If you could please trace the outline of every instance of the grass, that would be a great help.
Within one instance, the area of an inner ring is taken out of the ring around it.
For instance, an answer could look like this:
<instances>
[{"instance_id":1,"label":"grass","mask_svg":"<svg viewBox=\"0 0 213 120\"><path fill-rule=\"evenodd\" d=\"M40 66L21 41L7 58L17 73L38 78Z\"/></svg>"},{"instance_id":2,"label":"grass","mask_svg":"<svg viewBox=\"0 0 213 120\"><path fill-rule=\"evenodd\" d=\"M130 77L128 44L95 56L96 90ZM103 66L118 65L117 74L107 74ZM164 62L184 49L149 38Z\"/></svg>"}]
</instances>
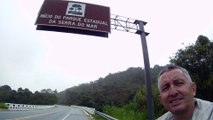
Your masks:
<instances>
[{"instance_id":1,"label":"grass","mask_svg":"<svg viewBox=\"0 0 213 120\"><path fill-rule=\"evenodd\" d=\"M111 116L120 120L140 120L140 119L142 120L147 118L146 111L135 111L133 108L132 110L130 105L125 105L127 106L121 107L109 106L105 106L104 110L106 114L110 115Z\"/></svg>"},{"instance_id":2,"label":"grass","mask_svg":"<svg viewBox=\"0 0 213 120\"><path fill-rule=\"evenodd\" d=\"M95 114L91 116L96 120L107 120L99 115Z\"/></svg>"}]
</instances>

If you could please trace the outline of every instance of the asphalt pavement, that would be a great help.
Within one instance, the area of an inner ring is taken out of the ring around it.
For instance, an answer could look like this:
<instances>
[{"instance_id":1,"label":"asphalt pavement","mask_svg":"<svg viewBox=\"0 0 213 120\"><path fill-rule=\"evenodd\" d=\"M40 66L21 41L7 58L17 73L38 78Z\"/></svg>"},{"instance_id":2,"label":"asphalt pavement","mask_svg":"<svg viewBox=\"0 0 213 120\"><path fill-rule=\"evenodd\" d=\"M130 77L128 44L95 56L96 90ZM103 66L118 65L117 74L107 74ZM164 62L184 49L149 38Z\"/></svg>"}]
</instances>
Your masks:
<instances>
[{"instance_id":1,"label":"asphalt pavement","mask_svg":"<svg viewBox=\"0 0 213 120\"><path fill-rule=\"evenodd\" d=\"M90 120L89 116L82 110L76 107L60 106L56 106L58 107L46 109L34 110L21 111L17 111L1 110L0 113L0 120Z\"/></svg>"}]
</instances>

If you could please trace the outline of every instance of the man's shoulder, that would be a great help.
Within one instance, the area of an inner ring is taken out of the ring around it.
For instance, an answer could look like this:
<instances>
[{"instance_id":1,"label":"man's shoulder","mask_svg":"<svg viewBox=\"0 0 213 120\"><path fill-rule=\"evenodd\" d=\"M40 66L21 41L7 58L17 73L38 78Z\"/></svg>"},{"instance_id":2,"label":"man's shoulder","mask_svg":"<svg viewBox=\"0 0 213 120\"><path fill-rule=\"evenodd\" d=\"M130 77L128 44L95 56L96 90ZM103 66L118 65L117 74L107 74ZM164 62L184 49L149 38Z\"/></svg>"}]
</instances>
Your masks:
<instances>
[{"instance_id":1,"label":"man's shoulder","mask_svg":"<svg viewBox=\"0 0 213 120\"><path fill-rule=\"evenodd\" d=\"M167 112L161 116L155 120L173 120L172 113L171 112Z\"/></svg>"},{"instance_id":2,"label":"man's shoulder","mask_svg":"<svg viewBox=\"0 0 213 120\"><path fill-rule=\"evenodd\" d=\"M198 119L207 120L213 119L213 103L209 101L204 100L196 98L196 102L197 106L195 110L193 115L193 119L197 119L196 120Z\"/></svg>"},{"instance_id":3,"label":"man's shoulder","mask_svg":"<svg viewBox=\"0 0 213 120\"><path fill-rule=\"evenodd\" d=\"M208 109L206 108L211 107L212 109L213 103L212 102L204 100L198 98L194 99L196 100L196 103L199 109Z\"/></svg>"}]
</instances>

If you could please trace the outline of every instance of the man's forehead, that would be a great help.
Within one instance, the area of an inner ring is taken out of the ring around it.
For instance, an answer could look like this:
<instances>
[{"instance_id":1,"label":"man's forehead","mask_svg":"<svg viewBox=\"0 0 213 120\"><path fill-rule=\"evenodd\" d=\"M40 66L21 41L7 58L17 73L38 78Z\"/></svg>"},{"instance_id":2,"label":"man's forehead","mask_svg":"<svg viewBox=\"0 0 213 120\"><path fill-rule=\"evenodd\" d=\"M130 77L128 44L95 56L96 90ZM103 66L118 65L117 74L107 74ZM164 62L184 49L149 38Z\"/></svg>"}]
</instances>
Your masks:
<instances>
[{"instance_id":1,"label":"man's forehead","mask_svg":"<svg viewBox=\"0 0 213 120\"><path fill-rule=\"evenodd\" d=\"M182 75L184 73L179 69L172 69L174 70L163 72L165 73L161 74L160 78L171 76L176 76L180 74Z\"/></svg>"},{"instance_id":2,"label":"man's forehead","mask_svg":"<svg viewBox=\"0 0 213 120\"><path fill-rule=\"evenodd\" d=\"M176 80L181 77L186 77L184 76L183 75L182 71L178 69L175 69L164 73L160 76L160 84L165 82L172 81Z\"/></svg>"}]
</instances>

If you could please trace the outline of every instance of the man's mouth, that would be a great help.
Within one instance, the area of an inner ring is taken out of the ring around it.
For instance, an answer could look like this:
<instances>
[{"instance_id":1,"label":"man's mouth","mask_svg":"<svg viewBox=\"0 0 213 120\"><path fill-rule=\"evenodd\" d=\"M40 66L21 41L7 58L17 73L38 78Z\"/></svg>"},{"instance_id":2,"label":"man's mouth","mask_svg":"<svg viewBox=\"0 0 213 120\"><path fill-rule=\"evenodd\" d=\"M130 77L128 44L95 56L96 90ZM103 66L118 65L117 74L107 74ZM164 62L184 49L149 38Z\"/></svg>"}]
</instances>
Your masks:
<instances>
[{"instance_id":1,"label":"man's mouth","mask_svg":"<svg viewBox=\"0 0 213 120\"><path fill-rule=\"evenodd\" d=\"M176 99L172 99L168 102L172 104L177 103L181 100L183 99L181 98L174 98Z\"/></svg>"}]
</instances>

